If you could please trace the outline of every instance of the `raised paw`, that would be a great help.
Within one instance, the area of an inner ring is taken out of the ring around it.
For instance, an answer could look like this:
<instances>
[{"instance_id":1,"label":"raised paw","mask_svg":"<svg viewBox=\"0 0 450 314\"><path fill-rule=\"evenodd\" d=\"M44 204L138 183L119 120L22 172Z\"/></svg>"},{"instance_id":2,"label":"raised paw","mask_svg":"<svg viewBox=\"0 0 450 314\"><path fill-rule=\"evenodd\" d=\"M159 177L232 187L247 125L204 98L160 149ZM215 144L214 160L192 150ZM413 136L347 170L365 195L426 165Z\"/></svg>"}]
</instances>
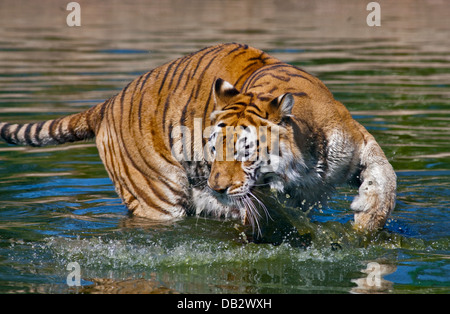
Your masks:
<instances>
[{"instance_id":1,"label":"raised paw","mask_svg":"<svg viewBox=\"0 0 450 314\"><path fill-rule=\"evenodd\" d=\"M371 165L361 172L362 183L359 188L359 195L357 195L351 205L351 209L355 211L354 219L356 228L369 231L375 230L383 227L387 219L395 206L396 194L396 175L391 165L386 160L386 163L380 164L375 164Z\"/></svg>"}]
</instances>

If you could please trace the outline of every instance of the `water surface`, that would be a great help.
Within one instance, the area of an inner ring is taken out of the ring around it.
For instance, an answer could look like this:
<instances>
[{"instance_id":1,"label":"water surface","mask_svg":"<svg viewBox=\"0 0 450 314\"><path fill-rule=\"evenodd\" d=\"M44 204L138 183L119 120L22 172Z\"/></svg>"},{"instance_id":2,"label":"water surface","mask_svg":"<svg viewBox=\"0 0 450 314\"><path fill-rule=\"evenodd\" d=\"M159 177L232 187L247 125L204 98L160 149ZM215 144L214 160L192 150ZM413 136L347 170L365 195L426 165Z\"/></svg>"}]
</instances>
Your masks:
<instances>
[{"instance_id":1,"label":"water surface","mask_svg":"<svg viewBox=\"0 0 450 314\"><path fill-rule=\"evenodd\" d=\"M114 190L93 143L87 142L44 148L24 148L0 143L0 292L13 293L85 292L236 293L296 293L327 292L448 293L450 284L449 242L450 172L450 49L448 17L449 8L445 1L380 1L382 9L381 27L367 27L365 3L357 5L352 0L320 4L316 1L203 1L137 2L109 1L102 4L79 0L82 10L82 27L67 27L65 6L51 1L25 2L8 0L0 2L0 121L27 122L45 120L84 110L114 95L138 75L173 59L210 45L222 42L243 42L264 50L282 60L301 67L322 79L334 94L377 139L398 175L398 198L396 208L384 230L373 235L357 235L351 227L352 213L348 208L356 191L346 187L339 188L328 209L317 209L308 217L299 216L299 223L310 235L308 248L288 240L279 245L247 243L238 222L191 217L169 224L155 224L147 220L129 216ZM72 262L80 263L82 287L77 290L66 285L67 265ZM379 267L383 279L375 287L367 278L374 261Z\"/></svg>"}]
</instances>

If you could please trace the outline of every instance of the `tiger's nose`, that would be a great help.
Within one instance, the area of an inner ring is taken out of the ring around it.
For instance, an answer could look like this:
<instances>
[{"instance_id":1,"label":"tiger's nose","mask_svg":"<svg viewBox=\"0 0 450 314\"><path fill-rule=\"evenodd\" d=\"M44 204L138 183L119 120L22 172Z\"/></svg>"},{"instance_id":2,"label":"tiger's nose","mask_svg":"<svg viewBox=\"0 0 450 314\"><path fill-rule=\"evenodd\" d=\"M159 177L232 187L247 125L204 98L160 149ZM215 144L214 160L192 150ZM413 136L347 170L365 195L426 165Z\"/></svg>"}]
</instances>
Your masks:
<instances>
[{"instance_id":1,"label":"tiger's nose","mask_svg":"<svg viewBox=\"0 0 450 314\"><path fill-rule=\"evenodd\" d=\"M208 181L208 185L211 189L220 194L224 194L228 191L230 186L224 186L217 184L210 185Z\"/></svg>"},{"instance_id":2,"label":"tiger's nose","mask_svg":"<svg viewBox=\"0 0 450 314\"><path fill-rule=\"evenodd\" d=\"M227 190L228 192L228 186L227 188L215 187L214 189L217 193L222 194L226 194Z\"/></svg>"}]
</instances>

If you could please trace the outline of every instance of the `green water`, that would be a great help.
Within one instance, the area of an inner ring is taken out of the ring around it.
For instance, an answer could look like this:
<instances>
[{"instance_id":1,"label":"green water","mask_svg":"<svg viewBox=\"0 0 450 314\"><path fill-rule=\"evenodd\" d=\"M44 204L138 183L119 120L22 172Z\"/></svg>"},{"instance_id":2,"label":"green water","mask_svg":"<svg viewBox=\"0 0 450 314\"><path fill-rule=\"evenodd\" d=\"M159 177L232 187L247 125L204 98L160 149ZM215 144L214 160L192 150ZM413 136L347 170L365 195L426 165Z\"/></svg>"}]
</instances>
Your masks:
<instances>
[{"instance_id":1,"label":"green water","mask_svg":"<svg viewBox=\"0 0 450 314\"><path fill-rule=\"evenodd\" d=\"M256 5L251 1L194 1L187 7L183 1L126 4L120 1L92 4L80 1L82 9L82 27L69 28L65 23L66 9L47 0L25 5L3 0L0 4L0 121L25 122L45 120L84 110L116 93L138 75L175 58L219 42L243 42L264 50L285 61L302 67L321 78L334 94L377 139L396 171L398 178L398 197L396 207L384 230L373 234L358 234L351 227L352 213L348 207L357 191L343 186L330 202L330 208L317 209L308 216L292 213L297 233L287 234L281 244L249 243L248 231L236 222L191 217L168 224L158 224L131 216L118 198L99 158L95 144L88 142L45 148L23 148L0 143L0 293L136 292L185 293L345 293L356 292L415 293L450 293L450 144L450 44L447 17L449 9L445 2L409 1L379 2L382 7L382 27L367 27L365 5L358 6L351 1L321 4L311 1L281 3L265 0ZM71 271L66 265L73 262L80 264L81 287L68 287L66 280ZM371 286L370 266L379 266L380 282Z\"/></svg>"}]
</instances>

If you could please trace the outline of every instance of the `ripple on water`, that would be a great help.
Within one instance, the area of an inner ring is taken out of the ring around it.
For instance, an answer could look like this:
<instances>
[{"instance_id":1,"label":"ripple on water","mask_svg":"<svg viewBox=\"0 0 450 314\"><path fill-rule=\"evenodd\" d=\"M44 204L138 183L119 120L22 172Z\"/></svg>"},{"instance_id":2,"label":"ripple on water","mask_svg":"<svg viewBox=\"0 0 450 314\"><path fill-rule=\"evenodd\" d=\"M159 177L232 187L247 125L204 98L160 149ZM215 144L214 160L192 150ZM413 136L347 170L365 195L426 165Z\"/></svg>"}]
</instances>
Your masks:
<instances>
[{"instance_id":1,"label":"ripple on water","mask_svg":"<svg viewBox=\"0 0 450 314\"><path fill-rule=\"evenodd\" d=\"M39 244L32 244L35 252L35 264L50 262L55 266L63 281L68 271L64 268L71 262L77 262L80 266L84 285L89 286L95 283L105 285L105 277L117 282L146 279L160 283L156 286L176 291L217 292L239 292L246 293L267 292L305 292L309 289L316 291L333 291L350 292L358 283L358 279L366 278L364 271L372 261L395 273L396 266L392 264L393 255L398 255L398 250L418 253L433 250L445 249L449 245L448 241L433 242L410 238L386 230L370 235L361 235L354 231L349 224L332 223L318 224L313 231L312 244L308 248L294 246L286 241L279 245L268 244L242 243L239 230L234 229L234 223L192 219L181 222L178 227L166 227L158 232L153 232L146 230L119 231L104 236L84 238L54 237L47 238ZM203 238L195 230L201 229L202 233L208 228L221 231L221 235ZM330 245L338 232L341 236L341 245L337 246ZM191 229L191 234L186 236L186 229ZM179 227L182 233L176 231Z\"/></svg>"}]
</instances>

